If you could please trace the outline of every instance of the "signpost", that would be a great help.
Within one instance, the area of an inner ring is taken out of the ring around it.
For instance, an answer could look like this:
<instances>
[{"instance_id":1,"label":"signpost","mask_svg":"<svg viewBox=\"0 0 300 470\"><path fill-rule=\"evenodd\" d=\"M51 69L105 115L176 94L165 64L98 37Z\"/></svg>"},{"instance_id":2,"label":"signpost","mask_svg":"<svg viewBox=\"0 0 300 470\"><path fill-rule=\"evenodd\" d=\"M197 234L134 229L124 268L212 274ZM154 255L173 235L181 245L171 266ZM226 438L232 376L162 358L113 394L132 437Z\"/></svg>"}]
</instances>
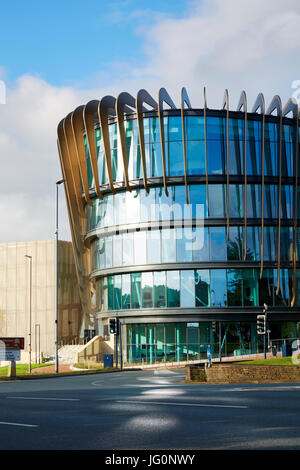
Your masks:
<instances>
[{"instance_id":1,"label":"signpost","mask_svg":"<svg viewBox=\"0 0 300 470\"><path fill-rule=\"evenodd\" d=\"M24 337L15 337L11 338L5 337L0 337L0 361L10 361L10 365L8 373L8 377L12 377L16 376L16 361L20 361L20 350L24 348Z\"/></svg>"}]
</instances>

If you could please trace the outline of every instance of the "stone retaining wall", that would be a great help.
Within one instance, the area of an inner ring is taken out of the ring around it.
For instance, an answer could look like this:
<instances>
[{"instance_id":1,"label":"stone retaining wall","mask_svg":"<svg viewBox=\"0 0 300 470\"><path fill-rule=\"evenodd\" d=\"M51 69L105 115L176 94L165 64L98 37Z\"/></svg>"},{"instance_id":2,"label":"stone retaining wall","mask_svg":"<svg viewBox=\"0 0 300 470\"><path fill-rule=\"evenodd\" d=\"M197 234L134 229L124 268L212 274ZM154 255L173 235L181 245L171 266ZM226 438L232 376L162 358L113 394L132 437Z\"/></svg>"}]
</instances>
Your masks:
<instances>
[{"instance_id":1,"label":"stone retaining wall","mask_svg":"<svg viewBox=\"0 0 300 470\"><path fill-rule=\"evenodd\" d=\"M265 365L212 364L212 367L203 369L203 366L186 366L186 382L201 382L211 384L237 384L260 383L279 383L300 382L300 366Z\"/></svg>"}]
</instances>

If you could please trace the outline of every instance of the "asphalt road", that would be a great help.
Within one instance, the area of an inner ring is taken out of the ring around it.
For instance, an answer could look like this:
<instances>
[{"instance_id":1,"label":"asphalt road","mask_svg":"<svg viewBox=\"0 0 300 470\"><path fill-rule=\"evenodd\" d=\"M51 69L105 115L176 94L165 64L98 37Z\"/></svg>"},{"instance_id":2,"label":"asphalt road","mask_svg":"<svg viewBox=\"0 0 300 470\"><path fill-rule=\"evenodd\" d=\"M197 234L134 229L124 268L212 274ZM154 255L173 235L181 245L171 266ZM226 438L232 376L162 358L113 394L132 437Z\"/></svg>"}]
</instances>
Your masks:
<instances>
[{"instance_id":1,"label":"asphalt road","mask_svg":"<svg viewBox=\"0 0 300 470\"><path fill-rule=\"evenodd\" d=\"M199 385L187 385L180 383L184 376L184 370L149 370L145 371L129 371L121 373L101 374L7 382L0 382L0 449L62 450L81 449L93 450L150 449L160 450L167 449L212 449L283 450L300 449L300 384L226 385L219 386Z\"/></svg>"}]
</instances>

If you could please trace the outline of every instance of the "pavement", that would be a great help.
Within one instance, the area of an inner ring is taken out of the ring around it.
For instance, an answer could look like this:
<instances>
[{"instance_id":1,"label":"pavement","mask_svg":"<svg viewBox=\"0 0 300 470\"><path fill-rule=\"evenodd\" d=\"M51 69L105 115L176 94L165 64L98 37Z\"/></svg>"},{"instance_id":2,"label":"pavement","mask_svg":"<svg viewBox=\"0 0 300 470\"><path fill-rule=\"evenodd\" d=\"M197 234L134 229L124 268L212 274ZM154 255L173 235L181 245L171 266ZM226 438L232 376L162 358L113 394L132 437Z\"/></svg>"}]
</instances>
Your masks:
<instances>
[{"instance_id":1,"label":"pavement","mask_svg":"<svg viewBox=\"0 0 300 470\"><path fill-rule=\"evenodd\" d=\"M47 366L32 369L31 374L41 374L45 373L46 374L51 373L55 373L55 364ZM71 371L70 366L70 364L65 364L61 363L60 365L59 363L59 372L69 372Z\"/></svg>"},{"instance_id":2,"label":"pavement","mask_svg":"<svg viewBox=\"0 0 300 470\"><path fill-rule=\"evenodd\" d=\"M0 450L101 450L152 450L178 449L241 450L300 450L300 384L205 385L192 385L182 383L185 376L184 370L172 370L117 371L113 374L102 373L90 375L14 381L0 381Z\"/></svg>"}]
</instances>

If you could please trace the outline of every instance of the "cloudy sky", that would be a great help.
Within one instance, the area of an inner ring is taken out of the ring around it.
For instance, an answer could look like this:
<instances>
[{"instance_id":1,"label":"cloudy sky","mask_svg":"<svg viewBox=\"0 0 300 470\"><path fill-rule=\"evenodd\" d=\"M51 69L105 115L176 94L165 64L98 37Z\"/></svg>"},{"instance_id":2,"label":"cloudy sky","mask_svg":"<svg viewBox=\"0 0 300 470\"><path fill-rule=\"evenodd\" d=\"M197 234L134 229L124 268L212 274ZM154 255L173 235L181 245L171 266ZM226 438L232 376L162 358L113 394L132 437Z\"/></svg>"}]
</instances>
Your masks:
<instances>
[{"instance_id":1,"label":"cloudy sky","mask_svg":"<svg viewBox=\"0 0 300 470\"><path fill-rule=\"evenodd\" d=\"M231 108L235 110L241 90L246 90L250 107L258 93L262 90L268 103L275 94L279 94L284 102L293 95L300 98L300 4L299 0L154 0L84 0L53 0L47 3L36 0L15 0L1 5L0 30L0 77L6 86L6 104L0 104L0 215L1 219L0 242L54 238L55 214L55 183L61 176L56 145L56 130L59 120L76 107L92 99L99 99L106 94L116 95L125 90L135 95L140 88L145 88L156 97L160 87L165 87L179 106L181 86L187 88L193 107L203 107L203 86L207 88L208 107L220 108L225 88L229 88ZM63 192L60 187L60 239L70 239Z\"/></svg>"}]
</instances>

